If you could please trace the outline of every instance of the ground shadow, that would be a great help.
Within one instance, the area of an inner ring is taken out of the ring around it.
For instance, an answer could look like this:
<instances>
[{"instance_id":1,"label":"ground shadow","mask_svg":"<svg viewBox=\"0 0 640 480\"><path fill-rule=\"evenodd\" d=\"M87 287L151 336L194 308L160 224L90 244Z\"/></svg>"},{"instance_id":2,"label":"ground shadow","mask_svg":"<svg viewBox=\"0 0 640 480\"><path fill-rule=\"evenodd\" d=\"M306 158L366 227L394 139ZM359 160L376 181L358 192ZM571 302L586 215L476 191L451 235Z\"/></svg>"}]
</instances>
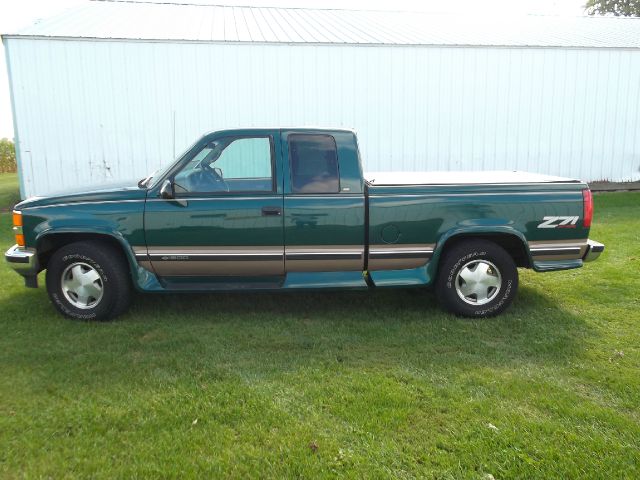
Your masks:
<instances>
[{"instance_id":1,"label":"ground shadow","mask_svg":"<svg viewBox=\"0 0 640 480\"><path fill-rule=\"evenodd\" d=\"M445 352L473 357L482 363L493 363L566 361L580 352L585 338L595 334L583 319L569 312L532 287L522 287L514 304L501 316L485 319L469 319L456 317L441 310L433 291L421 289L382 289L371 291L356 291L270 294L266 293L161 295L138 295L131 313L120 321L160 321L155 312L162 311L167 321L190 328L195 326L223 324L222 333L234 328L264 336L265 345L256 348L269 350L269 327L278 331L289 330L290 349L303 349L311 342L317 348L344 348L344 336L349 337L356 348L368 345L372 356L381 349L396 349L404 355L414 351L434 354L433 361L438 362L437 353Z\"/></svg>"},{"instance_id":2,"label":"ground shadow","mask_svg":"<svg viewBox=\"0 0 640 480\"><path fill-rule=\"evenodd\" d=\"M405 289L300 293L168 294L138 294L130 311L116 321L101 324L69 321L54 313L43 292L19 290L5 301L22 334L32 328L47 334L45 348L62 349L60 356L94 354L121 355L125 363L143 358L149 369L154 361L178 373L182 364L186 369L189 363L214 362L227 365L243 364L245 373L312 366L318 362L354 362L361 365L382 364L424 365L426 361L434 368L451 364L496 367L523 364L561 364L572 361L583 352L585 341L596 334L582 318L565 310L532 287L522 287L513 305L501 316L485 319L458 318L442 311L432 291ZM13 342L18 357L20 342L27 339L17 336Z\"/></svg>"}]
</instances>

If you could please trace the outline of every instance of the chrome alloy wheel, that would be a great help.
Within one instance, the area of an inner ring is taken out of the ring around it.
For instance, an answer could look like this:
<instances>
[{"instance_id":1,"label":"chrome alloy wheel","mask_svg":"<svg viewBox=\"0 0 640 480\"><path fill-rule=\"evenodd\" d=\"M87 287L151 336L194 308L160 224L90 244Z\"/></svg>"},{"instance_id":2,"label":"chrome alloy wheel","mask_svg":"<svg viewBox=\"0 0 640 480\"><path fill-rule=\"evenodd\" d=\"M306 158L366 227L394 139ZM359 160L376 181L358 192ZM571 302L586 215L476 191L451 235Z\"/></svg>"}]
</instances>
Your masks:
<instances>
[{"instance_id":1,"label":"chrome alloy wheel","mask_svg":"<svg viewBox=\"0 0 640 480\"><path fill-rule=\"evenodd\" d=\"M88 309L93 308L98 305L103 296L103 282L98 271L88 264L81 262L75 262L66 267L62 274L61 283L62 292L67 300L75 307L81 309Z\"/></svg>"},{"instance_id":2,"label":"chrome alloy wheel","mask_svg":"<svg viewBox=\"0 0 640 480\"><path fill-rule=\"evenodd\" d=\"M492 301L498 294L500 290L502 282L501 274L494 264L486 260L474 260L464 265L459 271L456 276L455 283L456 292L461 299L468 304L473 305L483 305Z\"/></svg>"}]
</instances>

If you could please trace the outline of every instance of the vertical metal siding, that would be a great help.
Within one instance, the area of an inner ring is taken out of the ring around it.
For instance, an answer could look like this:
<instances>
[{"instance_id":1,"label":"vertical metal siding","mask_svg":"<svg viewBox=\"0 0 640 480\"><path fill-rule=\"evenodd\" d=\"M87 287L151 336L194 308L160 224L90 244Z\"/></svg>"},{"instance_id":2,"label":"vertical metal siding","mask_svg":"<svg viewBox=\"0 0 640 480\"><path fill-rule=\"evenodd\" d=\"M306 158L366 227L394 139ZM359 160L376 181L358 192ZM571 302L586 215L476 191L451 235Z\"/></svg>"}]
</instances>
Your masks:
<instances>
[{"instance_id":1,"label":"vertical metal siding","mask_svg":"<svg viewBox=\"0 0 640 480\"><path fill-rule=\"evenodd\" d=\"M7 39L24 190L27 197L79 185L98 185L128 178L140 178L171 160L204 132L228 127L313 125L354 127L358 132L365 170L525 170L595 180L640 180L640 50L524 48L229 44Z\"/></svg>"}]
</instances>

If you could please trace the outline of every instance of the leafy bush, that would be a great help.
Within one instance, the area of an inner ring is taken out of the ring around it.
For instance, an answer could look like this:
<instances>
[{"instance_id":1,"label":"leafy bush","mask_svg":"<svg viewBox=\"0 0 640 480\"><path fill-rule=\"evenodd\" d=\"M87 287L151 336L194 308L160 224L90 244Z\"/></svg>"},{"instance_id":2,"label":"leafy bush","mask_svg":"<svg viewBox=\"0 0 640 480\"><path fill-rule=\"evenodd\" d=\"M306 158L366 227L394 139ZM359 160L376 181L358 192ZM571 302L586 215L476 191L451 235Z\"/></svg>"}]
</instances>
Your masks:
<instances>
[{"instance_id":1,"label":"leafy bush","mask_svg":"<svg viewBox=\"0 0 640 480\"><path fill-rule=\"evenodd\" d=\"M613 14L615 16L640 16L640 0L588 0L584 6L589 15L609 15Z\"/></svg>"},{"instance_id":2,"label":"leafy bush","mask_svg":"<svg viewBox=\"0 0 640 480\"><path fill-rule=\"evenodd\" d=\"M16 155L14 143L6 138L2 138L0 141L0 173L12 173L17 171Z\"/></svg>"}]
</instances>

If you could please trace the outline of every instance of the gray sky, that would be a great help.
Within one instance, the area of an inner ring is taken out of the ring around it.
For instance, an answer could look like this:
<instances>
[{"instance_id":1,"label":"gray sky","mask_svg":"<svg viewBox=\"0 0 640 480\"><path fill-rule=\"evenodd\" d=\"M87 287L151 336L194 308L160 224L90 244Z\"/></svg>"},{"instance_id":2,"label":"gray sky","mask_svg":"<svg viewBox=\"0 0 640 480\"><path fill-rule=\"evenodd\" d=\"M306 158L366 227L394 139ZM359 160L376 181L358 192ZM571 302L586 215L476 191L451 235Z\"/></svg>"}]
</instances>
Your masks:
<instances>
[{"instance_id":1,"label":"gray sky","mask_svg":"<svg viewBox=\"0 0 640 480\"><path fill-rule=\"evenodd\" d=\"M437 13L457 13L476 14L480 17L485 16L506 16L530 14L561 15L582 15L584 0L483 0L481 11L478 11L479 0L458 0L454 2L443 2L439 0L311 0L304 1L296 0L173 0L177 3L190 3L263 6L283 6L358 9L422 11ZM27 25L76 5L85 3L90 0L2 0L0 4L0 33L12 33ZM13 138L13 127L8 82L4 52L2 47L0 55L0 137ZM157 0L166 2L172 0Z\"/></svg>"}]
</instances>

